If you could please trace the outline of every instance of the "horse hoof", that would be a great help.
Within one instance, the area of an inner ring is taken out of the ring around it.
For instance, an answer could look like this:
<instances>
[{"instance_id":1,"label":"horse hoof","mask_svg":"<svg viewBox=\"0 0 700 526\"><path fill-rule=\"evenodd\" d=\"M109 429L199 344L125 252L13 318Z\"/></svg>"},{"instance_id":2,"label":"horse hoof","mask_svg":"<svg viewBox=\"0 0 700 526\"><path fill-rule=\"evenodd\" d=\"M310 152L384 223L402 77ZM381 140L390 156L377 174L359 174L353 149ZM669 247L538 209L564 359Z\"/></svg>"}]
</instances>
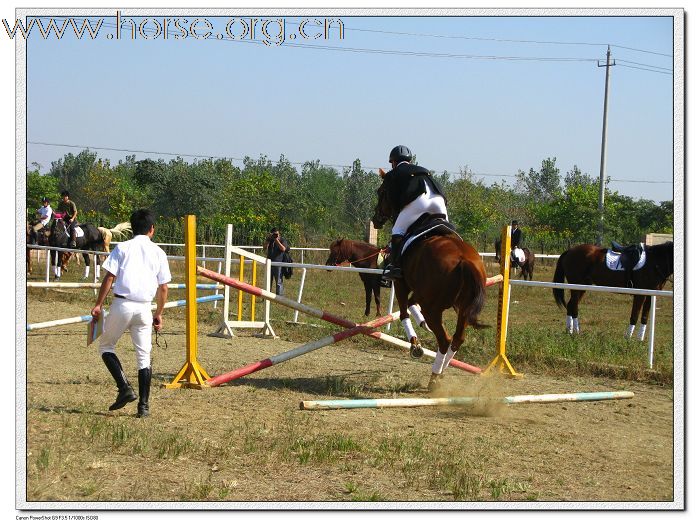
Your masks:
<instances>
[{"instance_id":1,"label":"horse hoof","mask_svg":"<svg viewBox=\"0 0 700 526\"><path fill-rule=\"evenodd\" d=\"M415 359L420 359L424 354L423 348L418 344L419 345L411 345L410 352L410 356Z\"/></svg>"},{"instance_id":2,"label":"horse hoof","mask_svg":"<svg viewBox=\"0 0 700 526\"><path fill-rule=\"evenodd\" d=\"M427 389L431 393L436 391L438 388L443 379L443 376L438 374L432 373L428 384Z\"/></svg>"}]
</instances>

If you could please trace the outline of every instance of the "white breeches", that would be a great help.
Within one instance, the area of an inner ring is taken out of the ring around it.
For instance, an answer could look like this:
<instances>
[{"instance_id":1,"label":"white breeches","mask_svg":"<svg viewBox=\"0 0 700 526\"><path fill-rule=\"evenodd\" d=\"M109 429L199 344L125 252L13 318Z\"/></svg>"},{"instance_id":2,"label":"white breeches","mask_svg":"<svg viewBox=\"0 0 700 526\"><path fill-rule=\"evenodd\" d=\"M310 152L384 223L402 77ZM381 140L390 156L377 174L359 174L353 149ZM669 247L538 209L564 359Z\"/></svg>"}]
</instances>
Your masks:
<instances>
[{"instance_id":1,"label":"white breeches","mask_svg":"<svg viewBox=\"0 0 700 526\"><path fill-rule=\"evenodd\" d=\"M404 207L399 214L392 228L392 235L404 235L411 224L415 222L423 213L439 214L444 214L447 221L448 219L446 205L442 196L433 192L426 182L426 193L422 194Z\"/></svg>"},{"instance_id":2,"label":"white breeches","mask_svg":"<svg viewBox=\"0 0 700 526\"><path fill-rule=\"evenodd\" d=\"M124 332L129 329L136 354L138 369L150 367L150 355L152 346L151 339L153 319L150 302L134 302L119 298L115 298L110 308L109 313L104 320L104 329L100 340L99 349L100 353L110 352L114 353L117 342Z\"/></svg>"}]
</instances>

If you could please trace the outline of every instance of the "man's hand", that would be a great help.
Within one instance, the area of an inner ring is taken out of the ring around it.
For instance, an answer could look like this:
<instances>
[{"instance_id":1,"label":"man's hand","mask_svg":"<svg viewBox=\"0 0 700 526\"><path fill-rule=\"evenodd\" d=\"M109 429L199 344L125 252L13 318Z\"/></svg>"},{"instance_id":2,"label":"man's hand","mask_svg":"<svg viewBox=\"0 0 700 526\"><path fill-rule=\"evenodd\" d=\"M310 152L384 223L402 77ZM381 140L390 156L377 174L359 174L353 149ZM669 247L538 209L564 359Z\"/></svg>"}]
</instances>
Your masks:
<instances>
[{"instance_id":1,"label":"man's hand","mask_svg":"<svg viewBox=\"0 0 700 526\"><path fill-rule=\"evenodd\" d=\"M162 315L154 315L153 320L153 326L155 331L159 333L162 328L163 323L162 319Z\"/></svg>"},{"instance_id":2,"label":"man's hand","mask_svg":"<svg viewBox=\"0 0 700 526\"><path fill-rule=\"evenodd\" d=\"M102 307L101 305L97 305L92 309L91 314L94 320L98 319L102 311Z\"/></svg>"}]
</instances>

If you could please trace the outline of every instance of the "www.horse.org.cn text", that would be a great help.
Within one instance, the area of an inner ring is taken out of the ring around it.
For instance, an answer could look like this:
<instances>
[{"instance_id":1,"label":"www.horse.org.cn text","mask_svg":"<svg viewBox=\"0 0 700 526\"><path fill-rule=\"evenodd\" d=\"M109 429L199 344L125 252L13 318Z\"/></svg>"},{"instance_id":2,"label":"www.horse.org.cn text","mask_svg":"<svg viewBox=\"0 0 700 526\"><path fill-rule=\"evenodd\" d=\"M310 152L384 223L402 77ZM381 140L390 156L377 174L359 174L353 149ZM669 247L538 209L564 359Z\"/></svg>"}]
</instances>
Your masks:
<instances>
[{"instance_id":1,"label":"www.horse.org.cn text","mask_svg":"<svg viewBox=\"0 0 700 526\"><path fill-rule=\"evenodd\" d=\"M288 21L284 18L274 18L238 17L234 18L218 17L188 19L183 17L126 17L116 10L116 17L96 18L49 17L27 17L26 24L21 20L16 19L12 28L6 19L2 20L5 32L11 41L16 37L29 38L33 33L46 40L53 39L58 40L72 36L79 40L95 40L100 37L109 40L183 40L188 38L198 40L227 40L253 42L270 46L280 46L289 41L344 40L344 25L342 20L337 18L329 19L306 18L299 21Z\"/></svg>"}]
</instances>

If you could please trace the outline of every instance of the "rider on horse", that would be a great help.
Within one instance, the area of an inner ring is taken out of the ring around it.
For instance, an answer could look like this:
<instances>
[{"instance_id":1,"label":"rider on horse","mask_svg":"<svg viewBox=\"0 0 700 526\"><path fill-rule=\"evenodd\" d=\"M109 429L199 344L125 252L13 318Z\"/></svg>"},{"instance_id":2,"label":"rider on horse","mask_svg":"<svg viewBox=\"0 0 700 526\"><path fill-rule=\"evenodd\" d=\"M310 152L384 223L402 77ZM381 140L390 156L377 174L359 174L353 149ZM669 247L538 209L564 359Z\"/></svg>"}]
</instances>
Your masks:
<instances>
[{"instance_id":1,"label":"rider on horse","mask_svg":"<svg viewBox=\"0 0 700 526\"><path fill-rule=\"evenodd\" d=\"M78 212L77 207L74 202L70 200L70 193L65 189L61 194L62 199L57 208L57 212L65 214L64 219L67 227L66 230L70 237L70 248L76 248L76 231L75 233L76 220Z\"/></svg>"},{"instance_id":2,"label":"rider on horse","mask_svg":"<svg viewBox=\"0 0 700 526\"><path fill-rule=\"evenodd\" d=\"M410 163L412 159L412 154L408 147L400 145L393 148L390 153L389 159L392 169L384 177L389 199L394 205L394 210L400 210L394 221L391 240L391 262L386 267L385 278L394 280L402 278L400 256L405 234L410 226L423 214L442 214L447 221L446 199L443 191L439 184L434 180L427 169Z\"/></svg>"},{"instance_id":3,"label":"rider on horse","mask_svg":"<svg viewBox=\"0 0 700 526\"><path fill-rule=\"evenodd\" d=\"M53 212L48 197L42 197L42 206L37 211L38 221L32 228L35 235L40 231L46 227L50 221L52 217Z\"/></svg>"}]
</instances>

